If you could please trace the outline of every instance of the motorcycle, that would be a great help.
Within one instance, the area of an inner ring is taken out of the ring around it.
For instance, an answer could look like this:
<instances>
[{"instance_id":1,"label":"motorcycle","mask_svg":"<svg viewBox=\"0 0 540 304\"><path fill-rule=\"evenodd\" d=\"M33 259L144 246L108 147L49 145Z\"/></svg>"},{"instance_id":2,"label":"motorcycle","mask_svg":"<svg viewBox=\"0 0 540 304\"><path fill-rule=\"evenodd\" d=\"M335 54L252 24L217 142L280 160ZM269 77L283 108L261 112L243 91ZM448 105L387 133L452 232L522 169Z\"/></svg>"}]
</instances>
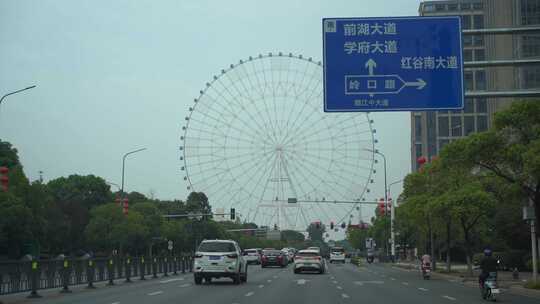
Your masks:
<instances>
[{"instance_id":1,"label":"motorcycle","mask_svg":"<svg viewBox=\"0 0 540 304\"><path fill-rule=\"evenodd\" d=\"M431 267L430 263L423 263L421 267L422 275L424 280L429 280L431 275Z\"/></svg>"},{"instance_id":2,"label":"motorcycle","mask_svg":"<svg viewBox=\"0 0 540 304\"><path fill-rule=\"evenodd\" d=\"M497 295L500 294L500 289L498 288L497 281L497 273L495 272L490 272L488 276L484 282L483 287L481 284L480 288L483 299L487 300L496 301Z\"/></svg>"}]
</instances>

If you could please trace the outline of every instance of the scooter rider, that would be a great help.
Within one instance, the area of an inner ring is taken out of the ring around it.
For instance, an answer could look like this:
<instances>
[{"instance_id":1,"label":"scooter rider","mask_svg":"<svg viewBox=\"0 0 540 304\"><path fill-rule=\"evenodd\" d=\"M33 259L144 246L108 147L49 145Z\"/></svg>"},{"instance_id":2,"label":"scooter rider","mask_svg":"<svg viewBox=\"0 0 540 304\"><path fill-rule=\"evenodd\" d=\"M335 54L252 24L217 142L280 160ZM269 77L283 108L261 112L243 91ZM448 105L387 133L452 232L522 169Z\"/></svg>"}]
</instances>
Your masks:
<instances>
[{"instance_id":1,"label":"scooter rider","mask_svg":"<svg viewBox=\"0 0 540 304\"><path fill-rule=\"evenodd\" d=\"M422 268L423 268L427 266L431 267L431 256L427 254L424 254L421 258Z\"/></svg>"},{"instance_id":2,"label":"scooter rider","mask_svg":"<svg viewBox=\"0 0 540 304\"><path fill-rule=\"evenodd\" d=\"M485 286L484 285L485 280L489 277L489 273L492 272L497 272L497 261L496 259L492 257L492 253L491 249L487 248L484 251L484 256L480 262L481 273L479 276L479 282L481 287Z\"/></svg>"}]
</instances>

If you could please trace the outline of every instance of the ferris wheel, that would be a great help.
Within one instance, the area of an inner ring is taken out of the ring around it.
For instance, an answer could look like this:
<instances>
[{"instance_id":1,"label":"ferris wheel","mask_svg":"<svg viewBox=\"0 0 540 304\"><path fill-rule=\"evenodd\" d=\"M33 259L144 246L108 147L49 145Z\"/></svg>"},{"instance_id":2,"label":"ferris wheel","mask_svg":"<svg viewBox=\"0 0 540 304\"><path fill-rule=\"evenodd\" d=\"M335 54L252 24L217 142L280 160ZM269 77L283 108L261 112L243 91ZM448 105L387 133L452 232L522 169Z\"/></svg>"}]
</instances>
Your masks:
<instances>
[{"instance_id":1,"label":"ferris wheel","mask_svg":"<svg viewBox=\"0 0 540 304\"><path fill-rule=\"evenodd\" d=\"M356 205L334 203L338 201L359 202L367 191L373 173L374 155L374 131L368 113L324 113L323 108L323 77L322 64L301 55L271 53L248 58L223 69L209 81L190 107L183 131L181 150L187 190L205 192L214 210L235 208L245 221L282 229L304 229L311 223L316 221L341 223L352 219Z\"/></svg>"}]
</instances>

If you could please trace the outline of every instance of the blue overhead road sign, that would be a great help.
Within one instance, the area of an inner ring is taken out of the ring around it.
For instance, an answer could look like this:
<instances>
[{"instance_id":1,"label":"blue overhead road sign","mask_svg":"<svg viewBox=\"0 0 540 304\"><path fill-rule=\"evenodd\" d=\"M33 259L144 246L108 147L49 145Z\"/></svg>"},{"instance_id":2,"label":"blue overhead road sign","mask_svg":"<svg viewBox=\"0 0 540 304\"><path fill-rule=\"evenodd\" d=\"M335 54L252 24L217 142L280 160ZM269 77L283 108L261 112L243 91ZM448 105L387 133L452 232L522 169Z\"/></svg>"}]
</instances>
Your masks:
<instances>
[{"instance_id":1,"label":"blue overhead road sign","mask_svg":"<svg viewBox=\"0 0 540 304\"><path fill-rule=\"evenodd\" d=\"M323 18L324 100L324 112L395 111L409 111L459 109L463 108L464 96L461 27L460 18L456 16L448 17L406 17L384 18Z\"/></svg>"}]
</instances>

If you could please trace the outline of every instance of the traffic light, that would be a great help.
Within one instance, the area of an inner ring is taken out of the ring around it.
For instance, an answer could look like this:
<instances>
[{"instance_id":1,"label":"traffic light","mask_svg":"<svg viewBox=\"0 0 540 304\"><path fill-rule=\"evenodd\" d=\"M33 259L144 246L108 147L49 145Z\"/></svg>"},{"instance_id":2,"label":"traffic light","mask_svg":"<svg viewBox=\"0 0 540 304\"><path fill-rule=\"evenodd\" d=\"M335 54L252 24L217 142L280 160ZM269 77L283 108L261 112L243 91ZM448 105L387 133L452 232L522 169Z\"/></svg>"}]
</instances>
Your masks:
<instances>
[{"instance_id":1,"label":"traffic light","mask_svg":"<svg viewBox=\"0 0 540 304\"><path fill-rule=\"evenodd\" d=\"M123 214L127 216L128 215L128 211L129 207L128 198L124 198L123 201Z\"/></svg>"},{"instance_id":2,"label":"traffic light","mask_svg":"<svg viewBox=\"0 0 540 304\"><path fill-rule=\"evenodd\" d=\"M330 225L330 229L333 230L334 228L334 222L331 222Z\"/></svg>"},{"instance_id":3,"label":"traffic light","mask_svg":"<svg viewBox=\"0 0 540 304\"><path fill-rule=\"evenodd\" d=\"M3 166L1 167L0 168L0 183L1 188L4 192L8 192L9 178L8 176L9 170L7 167Z\"/></svg>"},{"instance_id":4,"label":"traffic light","mask_svg":"<svg viewBox=\"0 0 540 304\"><path fill-rule=\"evenodd\" d=\"M231 220L235 220L236 216L235 215L235 208L231 208L230 211L230 218Z\"/></svg>"},{"instance_id":5,"label":"traffic light","mask_svg":"<svg viewBox=\"0 0 540 304\"><path fill-rule=\"evenodd\" d=\"M346 228L346 225L344 221L341 225L341 228L344 229Z\"/></svg>"}]
</instances>

